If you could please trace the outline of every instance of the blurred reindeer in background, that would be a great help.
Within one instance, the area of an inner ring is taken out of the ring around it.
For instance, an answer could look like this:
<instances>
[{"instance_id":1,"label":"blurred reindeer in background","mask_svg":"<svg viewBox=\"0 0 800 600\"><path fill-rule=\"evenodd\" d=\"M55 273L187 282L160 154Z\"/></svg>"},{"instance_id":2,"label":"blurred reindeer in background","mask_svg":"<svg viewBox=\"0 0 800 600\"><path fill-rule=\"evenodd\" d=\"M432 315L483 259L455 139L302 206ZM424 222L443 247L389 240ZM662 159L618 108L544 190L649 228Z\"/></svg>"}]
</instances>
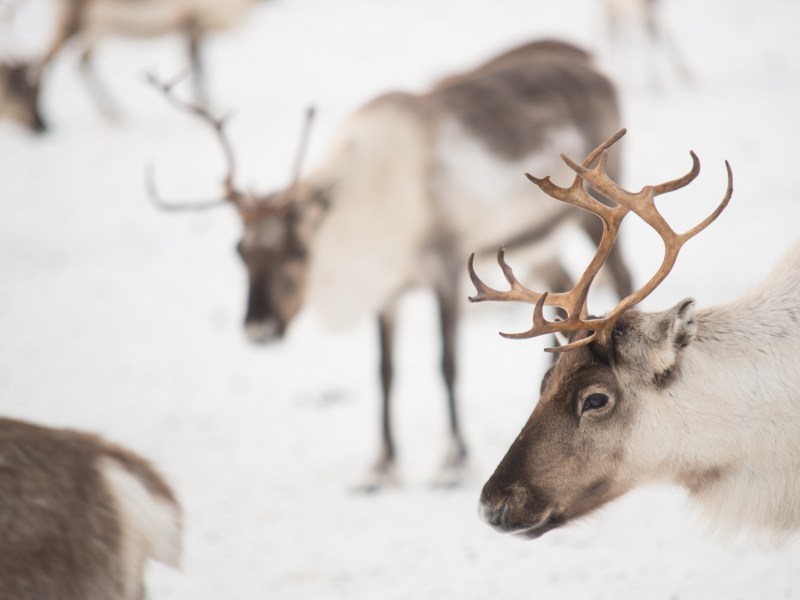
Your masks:
<instances>
[{"instance_id":1,"label":"blurred reindeer in background","mask_svg":"<svg viewBox=\"0 0 800 600\"><path fill-rule=\"evenodd\" d=\"M68 44L74 44L80 52L81 72L86 86L99 109L106 117L116 118L118 112L109 94L96 76L92 62L95 44L103 38L115 36L146 38L175 33L181 34L186 38L189 63L193 73L195 100L203 104L207 102L204 67L201 52L202 42L209 33L234 26L258 0L58 0L59 11L55 37L41 60L24 66L0 66L0 77L6 72L24 71L24 86L16 74L18 85L0 88L0 116L11 117L23 125L39 131L44 130L44 122L40 116L38 102L40 89L47 71L53 61Z\"/></svg>"},{"instance_id":2,"label":"blurred reindeer in background","mask_svg":"<svg viewBox=\"0 0 800 600\"><path fill-rule=\"evenodd\" d=\"M0 587L0 598L7 600L141 600L145 598L144 579L146 562L152 559L177 567L180 561L182 542L181 509L169 486L147 461L129 451L88 434L62 429L52 429L10 419L0 419Z\"/></svg>"},{"instance_id":3,"label":"blurred reindeer in background","mask_svg":"<svg viewBox=\"0 0 800 600\"><path fill-rule=\"evenodd\" d=\"M325 161L308 176L299 178L299 169L288 188L259 198L237 189L233 153L221 120L213 118L202 106L180 103L172 94L172 84L158 85L172 102L202 118L213 127L224 149L228 168L222 198L212 202L167 203L160 199L149 179L151 197L161 208L193 210L228 204L238 210L245 228L238 249L248 271L249 287L245 331L252 341L262 343L280 338L302 306L312 305L327 324L344 326L363 316L377 316L380 341L380 369L382 388L382 448L365 489L376 489L395 480L395 448L390 416L396 302L403 292L418 285L434 291L441 321L442 364L449 409L450 445L438 482L444 486L459 482L467 451L459 425L455 387L456 330L459 313L463 262L470 247L493 248L502 240L512 248L540 244L567 222L584 229L596 244L602 236L602 225L532 193L521 175L526 167L558 169L551 156L559 151L587 152L619 126L617 96L612 83L595 69L590 55L575 47L555 41L540 41L514 49L470 71L443 80L426 94L388 93L366 104L345 122ZM630 292L630 276L616 249L608 262L619 295ZM561 268L550 270L554 286L562 285L568 277Z\"/></svg>"},{"instance_id":4,"label":"blurred reindeer in background","mask_svg":"<svg viewBox=\"0 0 800 600\"><path fill-rule=\"evenodd\" d=\"M662 19L659 15L659 0L603 0L606 18L609 50L612 62L619 68L630 70L640 64L644 66L652 85L656 85L658 81L658 56L662 51L670 66L684 83L690 83L693 79L692 72L669 31L663 26ZM641 62L630 59L643 58ZM630 73L625 79L631 79Z\"/></svg>"}]
</instances>

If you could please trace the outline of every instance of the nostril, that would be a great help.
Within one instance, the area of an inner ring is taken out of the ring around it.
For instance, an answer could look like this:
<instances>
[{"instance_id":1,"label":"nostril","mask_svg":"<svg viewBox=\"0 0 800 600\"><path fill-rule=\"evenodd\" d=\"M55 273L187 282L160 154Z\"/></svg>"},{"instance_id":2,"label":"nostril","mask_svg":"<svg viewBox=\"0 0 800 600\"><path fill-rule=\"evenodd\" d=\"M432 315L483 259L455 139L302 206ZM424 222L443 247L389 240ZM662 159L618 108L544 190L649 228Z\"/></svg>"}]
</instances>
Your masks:
<instances>
[{"instance_id":1,"label":"nostril","mask_svg":"<svg viewBox=\"0 0 800 600\"><path fill-rule=\"evenodd\" d=\"M482 519L490 525L496 527L502 527L505 521L508 510L508 500L504 499L493 503L483 498L479 506L479 511Z\"/></svg>"}]
</instances>

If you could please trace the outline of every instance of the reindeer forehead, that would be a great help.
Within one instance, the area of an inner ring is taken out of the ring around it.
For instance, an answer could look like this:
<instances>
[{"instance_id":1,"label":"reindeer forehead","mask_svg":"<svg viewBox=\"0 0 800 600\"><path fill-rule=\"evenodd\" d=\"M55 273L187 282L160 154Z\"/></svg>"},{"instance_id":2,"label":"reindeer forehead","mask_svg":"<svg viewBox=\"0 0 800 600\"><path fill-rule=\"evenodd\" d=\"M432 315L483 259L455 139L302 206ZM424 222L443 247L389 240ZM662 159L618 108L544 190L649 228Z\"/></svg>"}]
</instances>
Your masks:
<instances>
[{"instance_id":1,"label":"reindeer forehead","mask_svg":"<svg viewBox=\"0 0 800 600\"><path fill-rule=\"evenodd\" d=\"M280 246L285 242L287 225L282 217L275 215L267 215L257 221L250 223L245 226L242 242L246 245L251 247L268 248L276 248Z\"/></svg>"},{"instance_id":2,"label":"reindeer forehead","mask_svg":"<svg viewBox=\"0 0 800 600\"><path fill-rule=\"evenodd\" d=\"M579 347L560 354L555 364L545 376L540 403L552 402L557 398L568 395L593 382L604 383L610 383L613 378L611 370L607 363L588 347Z\"/></svg>"}]
</instances>

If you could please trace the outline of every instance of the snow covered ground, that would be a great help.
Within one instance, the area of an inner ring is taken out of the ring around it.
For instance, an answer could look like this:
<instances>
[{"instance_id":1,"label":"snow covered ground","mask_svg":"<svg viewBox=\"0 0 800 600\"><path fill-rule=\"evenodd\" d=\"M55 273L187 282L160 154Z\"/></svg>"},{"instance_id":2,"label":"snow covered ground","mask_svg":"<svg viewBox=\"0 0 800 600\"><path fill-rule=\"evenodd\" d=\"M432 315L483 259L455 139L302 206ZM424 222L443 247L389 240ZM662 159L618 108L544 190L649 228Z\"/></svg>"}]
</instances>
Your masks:
<instances>
[{"instance_id":1,"label":"snow covered ground","mask_svg":"<svg viewBox=\"0 0 800 600\"><path fill-rule=\"evenodd\" d=\"M141 81L146 69L170 76L183 68L180 39L170 37L148 42L113 40L100 46L98 69L124 109L125 121L113 126L99 118L78 79L75 53L63 54L44 93L53 133L37 139L5 122L0 125L0 409L5 415L99 432L150 457L172 482L186 509L186 549L183 573L154 566L148 575L153 599L352 598L800 598L800 541L770 550L740 540L724 546L708 538L679 489L655 488L634 492L586 521L526 542L500 536L477 519L478 491L530 413L547 359L543 341L511 342L496 334L528 323L528 308L466 305L460 345L460 387L464 425L472 450L472 478L458 491L440 491L429 486L444 453L445 417L433 299L423 292L410 294L402 306L395 410L403 487L370 497L352 493L377 449L378 394L376 332L370 321L345 334L328 334L304 313L281 346L256 349L241 334L246 279L233 250L240 226L231 210L168 217L149 206L143 191L143 166L155 158L164 192L182 196L206 195L217 187L222 166L215 142L199 124L177 113ZM678 228L698 222L724 194L726 157L735 169L735 198L718 222L687 246L671 276L643 307L664 308L691 294L702 307L731 300L754 284L798 237L800 213L797 137L800 130L800 4L791 0L670 0L662 12L695 73L696 83L685 87L664 67L660 90L650 88L634 60L608 68L623 84L626 182L632 188L681 174L689 167L688 149L698 152L704 171L692 187L661 204ZM262 190L286 182L303 107L313 101L321 110L311 152L318 157L341 117L372 95L392 87L421 90L434 79L528 38L552 34L602 50L599 2L407 0L276 0L259 6L242 28L216 36L208 48L211 89L217 105L237 111L229 129L240 157L242 182ZM660 244L645 228L630 223L623 242L638 282L647 279L659 262ZM34 5L19 17L23 39L32 51L46 35L46 0L30 0Z\"/></svg>"}]
</instances>

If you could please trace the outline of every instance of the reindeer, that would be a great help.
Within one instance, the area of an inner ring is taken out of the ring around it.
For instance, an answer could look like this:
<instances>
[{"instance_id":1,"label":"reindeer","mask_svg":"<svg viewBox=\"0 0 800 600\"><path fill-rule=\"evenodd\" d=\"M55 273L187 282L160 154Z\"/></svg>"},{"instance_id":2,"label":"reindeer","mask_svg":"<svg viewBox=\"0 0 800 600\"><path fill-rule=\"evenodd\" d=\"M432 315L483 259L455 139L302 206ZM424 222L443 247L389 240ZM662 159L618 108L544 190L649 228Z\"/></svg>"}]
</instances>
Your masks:
<instances>
[{"instance_id":1,"label":"reindeer","mask_svg":"<svg viewBox=\"0 0 800 600\"><path fill-rule=\"evenodd\" d=\"M561 155L577 177L568 189L529 175L530 180L550 196L596 215L604 224L604 234L596 254L576 286L567 293L536 293L522 286L500 250L498 261L511 289L499 292L480 281L470 259L468 269L477 292L472 301L514 301L534 304L533 325L529 331L505 337L528 338L550 333L564 334L564 345L549 349L559 356L542 380L539 403L482 491L480 505L483 518L500 531L533 538L593 511L639 485L662 479L683 486L716 531L732 533L743 529L765 534L780 534L800 528L800 403L796 402L800 384L797 363L800 352L800 245L794 247L764 282L741 299L726 306L697 311L693 299L685 299L663 312L646 313L631 309L666 279L683 244L710 225L726 207L732 195L732 173L727 161L728 185L723 200L710 216L683 234L675 233L655 207L655 197L687 186L699 173L699 160L692 151L693 169L682 178L630 192L618 186L606 173L606 149L623 135L624 130L591 153L581 166ZM631 211L661 235L665 250L662 264L654 276L602 318L588 317L587 294L598 269L611 251L621 221ZM601 204L584 192L584 182L617 204L612 207ZM549 320L542 311L545 306L561 308L567 316L563 321Z\"/></svg>"},{"instance_id":2,"label":"reindeer","mask_svg":"<svg viewBox=\"0 0 800 600\"><path fill-rule=\"evenodd\" d=\"M189 63L194 74L195 96L198 102L207 102L201 47L204 39L210 32L231 27L239 21L256 0L59 0L60 10L54 38L41 61L26 67L26 77L37 92L32 94L24 87L10 86L0 90L0 116L10 116L23 125L40 132L45 128L38 112L38 92L47 68L68 43L76 43L79 47L81 72L86 86L101 112L112 119L117 117L117 111L108 93L96 76L92 64L94 48L99 39L109 36L123 36L137 38L155 37L171 33L179 33L186 37Z\"/></svg>"},{"instance_id":3,"label":"reindeer","mask_svg":"<svg viewBox=\"0 0 800 600\"><path fill-rule=\"evenodd\" d=\"M561 42L539 41L511 50L474 70L445 79L424 95L393 92L372 100L346 121L325 161L307 177L296 175L286 189L258 198L235 187L233 152L221 119L216 119L199 105L176 103L210 123L223 146L227 162L224 195L217 201L184 203L164 202L148 178L151 199L165 209L199 209L226 204L235 206L245 228L238 249L250 276L245 328L249 339L260 344L280 338L302 306L312 305L326 323L344 326L365 315L377 315L380 349L382 447L366 490L394 482L395 450L390 415L396 302L405 290L417 286L434 290L441 320L442 368L448 398L450 445L438 483L451 484L459 481L467 453L457 417L455 385L456 372L455 353L462 262L470 247L495 248L499 239L514 247L540 242L565 222L579 225L598 243L602 232L595 223L531 196L511 175L522 172L521 164L553 165L549 156L553 148L593 148L619 121L616 94L612 83L595 69L587 52ZM618 251L609 255L610 270L620 295L630 292L630 277ZM172 84L158 85L174 104ZM548 269L554 281L564 278L562 269Z\"/></svg>"},{"instance_id":4,"label":"reindeer","mask_svg":"<svg viewBox=\"0 0 800 600\"><path fill-rule=\"evenodd\" d=\"M641 55L648 59L647 70L651 74L653 83L657 81L655 78L657 53L660 49L675 72L684 83L690 83L693 79L692 71L688 65L672 35L663 25L658 15L658 0L604 0L609 45L615 63L621 65L623 56L636 57ZM645 34L646 44L639 44L638 48L634 47L636 32ZM628 60L628 67L634 66Z\"/></svg>"},{"instance_id":5,"label":"reindeer","mask_svg":"<svg viewBox=\"0 0 800 600\"><path fill-rule=\"evenodd\" d=\"M144 565L150 558L178 567L181 551L181 509L168 485L146 460L129 451L89 434L70 430L45 428L21 421L2 418L0 424L0 597L11 600L144 600Z\"/></svg>"}]
</instances>

